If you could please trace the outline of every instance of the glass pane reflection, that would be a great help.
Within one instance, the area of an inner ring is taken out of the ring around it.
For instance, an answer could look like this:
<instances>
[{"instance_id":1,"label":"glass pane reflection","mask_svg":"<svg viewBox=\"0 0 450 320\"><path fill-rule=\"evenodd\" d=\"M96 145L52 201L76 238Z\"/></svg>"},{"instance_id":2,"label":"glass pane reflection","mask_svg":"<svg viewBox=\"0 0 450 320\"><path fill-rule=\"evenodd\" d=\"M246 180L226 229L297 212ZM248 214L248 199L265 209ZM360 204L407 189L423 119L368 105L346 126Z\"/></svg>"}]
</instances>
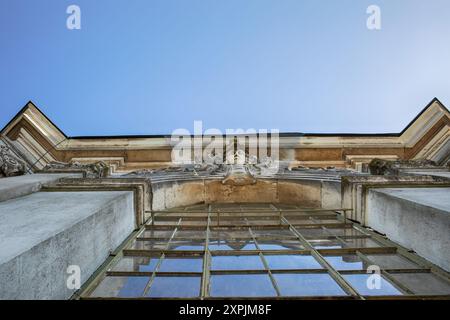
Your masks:
<instances>
[{"instance_id":1,"label":"glass pane reflection","mask_svg":"<svg viewBox=\"0 0 450 320\"><path fill-rule=\"evenodd\" d=\"M369 274L351 274L342 276L357 290L359 294L363 295L372 296L397 295L402 295L402 292L393 286L392 284L382 277L380 279L379 286L376 281L370 281L374 278L369 279L369 276L374 276Z\"/></svg>"},{"instance_id":2,"label":"glass pane reflection","mask_svg":"<svg viewBox=\"0 0 450 320\"><path fill-rule=\"evenodd\" d=\"M153 282L147 295L149 297L174 297L187 298L198 297L200 293L200 289L201 277L174 276L156 276Z\"/></svg>"},{"instance_id":3,"label":"glass pane reflection","mask_svg":"<svg viewBox=\"0 0 450 320\"><path fill-rule=\"evenodd\" d=\"M399 281L416 294L421 295L450 295L450 283L430 273L392 273L391 275L394 279Z\"/></svg>"},{"instance_id":4,"label":"glass pane reflection","mask_svg":"<svg viewBox=\"0 0 450 320\"><path fill-rule=\"evenodd\" d=\"M112 271L136 272L153 272L160 258L161 257L122 257L118 262L111 270Z\"/></svg>"},{"instance_id":5,"label":"glass pane reflection","mask_svg":"<svg viewBox=\"0 0 450 320\"><path fill-rule=\"evenodd\" d=\"M276 292L268 275L266 274L243 274L239 275L211 275L211 296L216 297L265 297L276 296Z\"/></svg>"},{"instance_id":6,"label":"glass pane reflection","mask_svg":"<svg viewBox=\"0 0 450 320\"><path fill-rule=\"evenodd\" d=\"M363 264L360 258L356 255L344 255L342 256L326 256L324 257L327 261L334 269L339 270L363 270L365 269Z\"/></svg>"},{"instance_id":7,"label":"glass pane reflection","mask_svg":"<svg viewBox=\"0 0 450 320\"><path fill-rule=\"evenodd\" d=\"M238 240L233 241L215 240L211 240L208 245L209 250L212 251L233 250L255 250L257 249L254 243L255 242L250 240L236 241Z\"/></svg>"},{"instance_id":8,"label":"glass pane reflection","mask_svg":"<svg viewBox=\"0 0 450 320\"><path fill-rule=\"evenodd\" d=\"M212 256L211 270L263 270L264 266L261 259L259 255L244 255L242 256Z\"/></svg>"},{"instance_id":9,"label":"glass pane reflection","mask_svg":"<svg viewBox=\"0 0 450 320\"><path fill-rule=\"evenodd\" d=\"M314 257L307 255L264 255L265 258L268 264L270 269L322 269L322 266L318 263Z\"/></svg>"},{"instance_id":10,"label":"glass pane reflection","mask_svg":"<svg viewBox=\"0 0 450 320\"><path fill-rule=\"evenodd\" d=\"M90 297L113 297L128 298L141 297L146 286L150 279L150 277L133 276L127 277L120 277L106 276L91 294Z\"/></svg>"},{"instance_id":11,"label":"glass pane reflection","mask_svg":"<svg viewBox=\"0 0 450 320\"><path fill-rule=\"evenodd\" d=\"M327 274L274 274L275 279L283 296L341 296L346 294L340 286Z\"/></svg>"},{"instance_id":12,"label":"glass pane reflection","mask_svg":"<svg viewBox=\"0 0 450 320\"><path fill-rule=\"evenodd\" d=\"M165 257L158 271L165 272L202 272L202 268L203 260L202 258L187 258L179 257L175 258L171 257Z\"/></svg>"}]
</instances>

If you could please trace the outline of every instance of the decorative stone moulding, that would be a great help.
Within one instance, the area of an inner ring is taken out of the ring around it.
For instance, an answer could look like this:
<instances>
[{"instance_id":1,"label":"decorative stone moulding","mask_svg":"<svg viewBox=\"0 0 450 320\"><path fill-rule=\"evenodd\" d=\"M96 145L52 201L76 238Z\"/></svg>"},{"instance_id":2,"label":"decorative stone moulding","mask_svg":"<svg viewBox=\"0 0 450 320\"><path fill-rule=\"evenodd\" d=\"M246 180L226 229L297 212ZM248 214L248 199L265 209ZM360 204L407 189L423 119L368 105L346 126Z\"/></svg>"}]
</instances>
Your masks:
<instances>
[{"instance_id":1,"label":"decorative stone moulding","mask_svg":"<svg viewBox=\"0 0 450 320\"><path fill-rule=\"evenodd\" d=\"M59 173L70 172L82 172L84 178L106 178L109 174L109 167L104 162L101 161L93 163L87 164L82 164L78 162L71 162L67 163L61 162L52 162L46 165L40 172L55 172Z\"/></svg>"},{"instance_id":2,"label":"decorative stone moulding","mask_svg":"<svg viewBox=\"0 0 450 320\"><path fill-rule=\"evenodd\" d=\"M387 160L406 159L430 159L443 166L450 160L450 111L435 97L405 129L398 133L381 134L335 133L331 134L303 133L279 133L279 161L288 163L289 167L304 166L313 169L332 167L351 169L365 173L372 158L378 158ZM0 132L3 139L9 139L12 150L22 159L39 170L55 161L86 163L102 161L109 165L110 174L118 175L145 169L150 170L178 165L171 158L173 146L169 135L115 136L85 136L69 137L60 129L40 110L30 101L18 113ZM251 174L255 176L253 169L258 166L270 165L271 160L267 159L269 163L258 157L257 161L245 152L247 145L241 145L237 135L223 147L233 146L232 150L227 150L222 154L209 155L210 165L207 169L220 174L225 172L227 168L220 168L222 162L234 158L245 159L237 164L250 163ZM271 171L267 174L262 170L257 176L269 176ZM202 175L201 169L195 169L194 175ZM198 162L194 157L191 161ZM220 158L221 163L216 163Z\"/></svg>"},{"instance_id":3,"label":"decorative stone moulding","mask_svg":"<svg viewBox=\"0 0 450 320\"><path fill-rule=\"evenodd\" d=\"M370 173L373 175L397 175L401 174L403 170L420 169L434 169L445 168L437 165L434 161L425 159L409 160L398 160L392 161L384 159L375 158L370 162L369 167Z\"/></svg>"},{"instance_id":4,"label":"decorative stone moulding","mask_svg":"<svg viewBox=\"0 0 450 320\"><path fill-rule=\"evenodd\" d=\"M228 168L226 177L222 180L222 184L234 186L241 186L254 184L256 183L256 179L245 165L230 165Z\"/></svg>"}]
</instances>

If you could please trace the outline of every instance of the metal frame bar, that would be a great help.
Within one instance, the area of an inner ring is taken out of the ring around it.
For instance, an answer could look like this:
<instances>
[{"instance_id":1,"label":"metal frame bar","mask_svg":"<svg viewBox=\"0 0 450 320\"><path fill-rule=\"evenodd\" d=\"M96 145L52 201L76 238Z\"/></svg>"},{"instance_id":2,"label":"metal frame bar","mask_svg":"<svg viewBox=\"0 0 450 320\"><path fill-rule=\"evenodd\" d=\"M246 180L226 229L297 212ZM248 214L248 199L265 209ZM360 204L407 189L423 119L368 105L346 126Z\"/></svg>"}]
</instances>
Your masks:
<instances>
[{"instance_id":1,"label":"metal frame bar","mask_svg":"<svg viewBox=\"0 0 450 320\"><path fill-rule=\"evenodd\" d=\"M210 276L211 256L209 250L209 238L211 219L211 207L209 204L208 209L208 218L206 230L205 249L203 258L203 262L201 286L201 291L200 295L201 299L203 299L209 295L210 280Z\"/></svg>"}]
</instances>

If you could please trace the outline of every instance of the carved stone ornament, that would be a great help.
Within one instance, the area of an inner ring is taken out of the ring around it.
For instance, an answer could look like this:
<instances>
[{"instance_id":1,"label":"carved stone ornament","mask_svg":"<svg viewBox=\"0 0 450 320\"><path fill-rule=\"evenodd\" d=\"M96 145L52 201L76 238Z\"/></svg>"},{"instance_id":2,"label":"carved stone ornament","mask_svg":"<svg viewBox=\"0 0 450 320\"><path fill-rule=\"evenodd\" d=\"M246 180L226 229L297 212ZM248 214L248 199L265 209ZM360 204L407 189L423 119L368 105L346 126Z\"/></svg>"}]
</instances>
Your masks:
<instances>
[{"instance_id":1,"label":"carved stone ornament","mask_svg":"<svg viewBox=\"0 0 450 320\"><path fill-rule=\"evenodd\" d=\"M375 158L370 162L369 167L370 173L373 175L397 175L401 169L412 169L419 168L419 169L434 168L438 165L433 161L424 159L412 160L398 160L394 161Z\"/></svg>"},{"instance_id":2,"label":"carved stone ornament","mask_svg":"<svg viewBox=\"0 0 450 320\"><path fill-rule=\"evenodd\" d=\"M103 178L108 176L109 172L109 167L105 163L101 161L93 163L84 164L77 162L71 162L67 163L63 162L56 162L56 161L48 164L44 167L43 172L73 172L80 171L84 173L84 177L89 178Z\"/></svg>"},{"instance_id":3,"label":"carved stone ornament","mask_svg":"<svg viewBox=\"0 0 450 320\"><path fill-rule=\"evenodd\" d=\"M222 182L224 185L239 186L247 185L256 183L258 177L267 175L271 176L278 172L278 163L271 158L266 156L259 161L256 157L250 156L242 150L238 150L235 154L228 154L225 159L225 154L219 155L208 154L203 162L199 159L193 163L181 164L164 168L138 170L127 174L124 176L143 177L147 177L151 178L159 176L163 174L181 174L193 177L207 177L214 176L223 178Z\"/></svg>"},{"instance_id":4,"label":"carved stone ornament","mask_svg":"<svg viewBox=\"0 0 450 320\"><path fill-rule=\"evenodd\" d=\"M11 150L6 146L0 146L0 177L9 177L22 175L26 174L28 170L27 166L24 161L23 161L13 154Z\"/></svg>"},{"instance_id":5,"label":"carved stone ornament","mask_svg":"<svg viewBox=\"0 0 450 320\"><path fill-rule=\"evenodd\" d=\"M225 177L222 181L222 184L226 185L239 186L254 184L256 183L256 179L249 170L248 165L231 164L233 165L228 165L227 169L227 173Z\"/></svg>"}]
</instances>

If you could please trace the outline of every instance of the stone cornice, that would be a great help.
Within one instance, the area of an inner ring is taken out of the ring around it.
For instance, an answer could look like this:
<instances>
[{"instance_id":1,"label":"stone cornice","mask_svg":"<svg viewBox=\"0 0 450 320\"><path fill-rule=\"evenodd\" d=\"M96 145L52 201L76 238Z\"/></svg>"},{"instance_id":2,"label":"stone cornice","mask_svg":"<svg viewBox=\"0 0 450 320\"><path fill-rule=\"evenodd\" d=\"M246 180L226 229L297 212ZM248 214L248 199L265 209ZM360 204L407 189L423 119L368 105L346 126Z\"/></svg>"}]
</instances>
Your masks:
<instances>
[{"instance_id":1,"label":"stone cornice","mask_svg":"<svg viewBox=\"0 0 450 320\"><path fill-rule=\"evenodd\" d=\"M342 161L347 167L362 168L362 164L367 162L363 158L371 159L378 156L402 159L412 159L418 157L423 157L433 160L438 160L443 157L440 151L450 143L450 113L438 99L433 99L424 109L402 132L395 134L322 134L281 133L279 143L281 160L297 162L302 161L328 163L336 163ZM34 163L41 168L50 161L71 162L74 158L81 162L102 160L111 165L114 171L125 172L140 168L161 167L170 162L172 144L169 136L123 136L101 137L68 137L40 110L30 101L2 130L1 134L9 139L19 150L29 150L28 160ZM355 158L362 159L357 161L347 161Z\"/></svg>"}]
</instances>

